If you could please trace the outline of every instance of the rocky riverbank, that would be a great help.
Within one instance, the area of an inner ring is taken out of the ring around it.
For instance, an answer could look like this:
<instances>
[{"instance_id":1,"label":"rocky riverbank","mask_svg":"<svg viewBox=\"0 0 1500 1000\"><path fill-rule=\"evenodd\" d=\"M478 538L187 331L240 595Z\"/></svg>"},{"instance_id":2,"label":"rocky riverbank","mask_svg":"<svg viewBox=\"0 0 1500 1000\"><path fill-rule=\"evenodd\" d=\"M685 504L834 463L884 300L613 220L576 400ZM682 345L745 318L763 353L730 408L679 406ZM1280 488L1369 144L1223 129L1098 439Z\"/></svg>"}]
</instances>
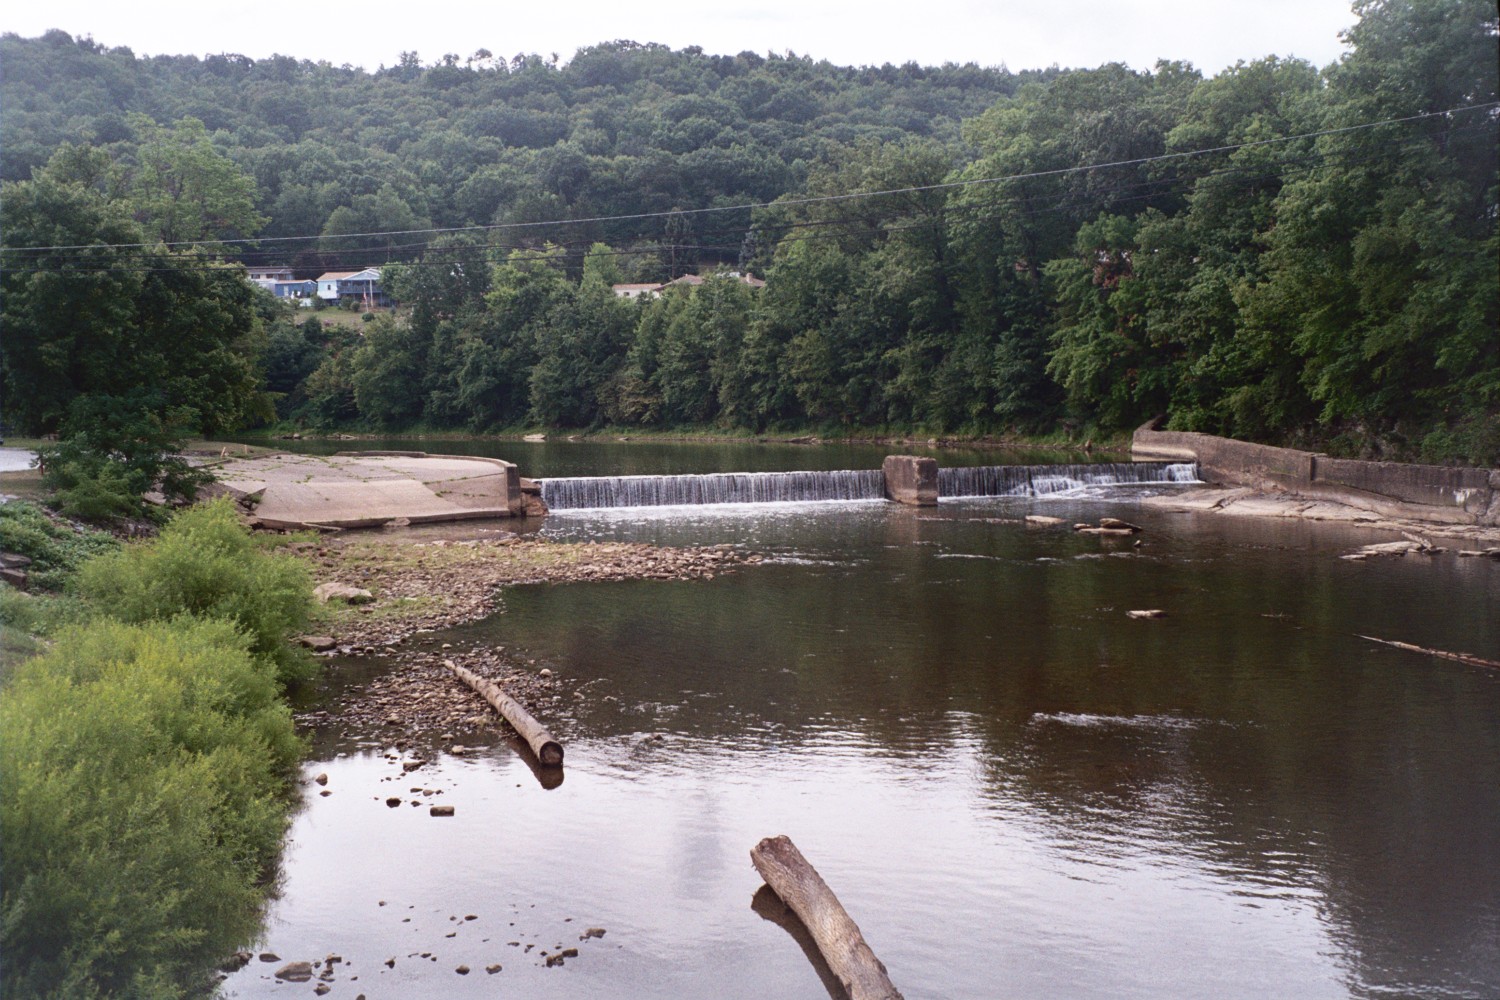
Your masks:
<instances>
[{"instance_id":1,"label":"rocky riverbank","mask_svg":"<svg viewBox=\"0 0 1500 1000\"><path fill-rule=\"evenodd\" d=\"M323 604L307 644L330 655L396 658L394 666L361 688L349 690L338 703L298 717L306 725L368 730L391 726L393 741L405 732L464 738L482 729L492 732L497 720L483 699L455 678L444 662L448 660L501 683L512 696L539 710L574 695L561 680L499 647L454 648L449 644L435 645L431 632L484 618L500 608L502 589L506 586L650 579L671 580L709 579L762 558L727 545L704 548L666 548L636 543L561 543L504 534L500 537L460 540L411 538L385 534L360 534L293 543L288 548L310 562L317 585L337 585L348 597L331 597Z\"/></svg>"},{"instance_id":2,"label":"rocky riverbank","mask_svg":"<svg viewBox=\"0 0 1500 1000\"><path fill-rule=\"evenodd\" d=\"M1415 533L1449 540L1455 550L1475 552L1500 545L1500 528L1435 520L1428 509L1416 504L1398 505L1387 502L1380 511L1332 499L1303 496L1294 493L1248 487L1215 487L1142 498L1141 505L1162 510L1267 518L1286 518L1358 525L1405 535Z\"/></svg>"}]
</instances>

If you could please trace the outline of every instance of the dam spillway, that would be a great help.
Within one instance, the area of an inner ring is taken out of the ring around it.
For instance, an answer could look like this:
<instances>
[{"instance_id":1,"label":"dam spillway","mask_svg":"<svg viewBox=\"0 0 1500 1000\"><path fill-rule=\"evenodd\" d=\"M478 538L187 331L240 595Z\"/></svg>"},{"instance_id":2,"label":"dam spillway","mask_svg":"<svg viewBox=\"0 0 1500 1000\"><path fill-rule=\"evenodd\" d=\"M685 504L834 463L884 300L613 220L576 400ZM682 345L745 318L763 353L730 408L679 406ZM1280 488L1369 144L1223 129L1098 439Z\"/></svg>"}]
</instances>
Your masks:
<instances>
[{"instance_id":1,"label":"dam spillway","mask_svg":"<svg viewBox=\"0 0 1500 1000\"><path fill-rule=\"evenodd\" d=\"M1196 463L1170 462L1134 462L1130 463L1098 463L1063 465L944 467L938 470L939 496L944 497L1041 496L1096 486L1160 483L1191 483L1200 481Z\"/></svg>"},{"instance_id":2,"label":"dam spillway","mask_svg":"<svg viewBox=\"0 0 1500 1000\"><path fill-rule=\"evenodd\" d=\"M876 500L884 498L884 478L881 470L856 470L702 474L698 475L554 478L541 481L543 499L551 510L743 503L774 503L824 501Z\"/></svg>"},{"instance_id":3,"label":"dam spillway","mask_svg":"<svg viewBox=\"0 0 1500 1000\"><path fill-rule=\"evenodd\" d=\"M843 470L656 476L571 477L540 480L542 497L549 508L555 510L750 503L832 502L883 499L888 495L882 470ZM1149 483L1189 483L1199 481L1195 463L1142 462L1058 465L956 467L937 470L940 497L1039 496L1092 486Z\"/></svg>"}]
</instances>

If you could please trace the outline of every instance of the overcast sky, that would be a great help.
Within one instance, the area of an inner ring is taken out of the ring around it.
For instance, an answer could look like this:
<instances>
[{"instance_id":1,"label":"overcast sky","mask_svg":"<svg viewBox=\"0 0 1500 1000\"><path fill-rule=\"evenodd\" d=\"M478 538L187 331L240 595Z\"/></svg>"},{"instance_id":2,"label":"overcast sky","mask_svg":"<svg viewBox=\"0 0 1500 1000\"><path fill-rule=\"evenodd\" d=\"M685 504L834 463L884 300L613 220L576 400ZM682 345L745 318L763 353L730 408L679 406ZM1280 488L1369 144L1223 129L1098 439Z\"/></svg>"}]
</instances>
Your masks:
<instances>
[{"instance_id":1,"label":"overcast sky","mask_svg":"<svg viewBox=\"0 0 1500 1000\"><path fill-rule=\"evenodd\" d=\"M237 53L258 59L275 53L372 69L397 62L400 52L414 49L428 65L447 52L466 57L482 47L506 58L525 51L568 58L580 47L615 39L663 43L675 48L697 44L710 53L791 51L840 64L973 62L1017 70L1050 66L1091 67L1113 60L1148 69L1160 58L1187 60L1209 76L1236 62L1270 55L1302 57L1322 67L1344 51L1337 34L1355 21L1348 0L941 0L838 2L834 0L730 0L726 3L632 3L619 0L451 0L433 5L401 0L352 0L304 4L289 0L213 3L202 0L50 0L44 3L12 0L0 16L0 29L32 38L54 27L110 46L127 45L139 55Z\"/></svg>"}]
</instances>

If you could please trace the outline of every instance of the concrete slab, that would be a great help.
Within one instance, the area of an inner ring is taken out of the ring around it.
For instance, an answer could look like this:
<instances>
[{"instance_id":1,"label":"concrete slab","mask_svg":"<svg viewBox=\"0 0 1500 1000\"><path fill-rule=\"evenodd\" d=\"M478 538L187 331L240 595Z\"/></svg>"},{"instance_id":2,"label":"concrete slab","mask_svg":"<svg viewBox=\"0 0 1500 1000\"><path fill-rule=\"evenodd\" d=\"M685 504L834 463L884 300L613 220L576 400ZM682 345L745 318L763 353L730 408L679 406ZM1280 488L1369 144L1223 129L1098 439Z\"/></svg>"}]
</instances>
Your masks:
<instances>
[{"instance_id":1,"label":"concrete slab","mask_svg":"<svg viewBox=\"0 0 1500 1000\"><path fill-rule=\"evenodd\" d=\"M375 452L317 456L284 454L248 459L230 459L214 471L218 481L234 490L261 496L255 514L263 523L274 526L323 525L341 527L369 527L403 517L414 523L475 518L520 516L522 507L516 466L497 459L403 453L396 455Z\"/></svg>"}]
</instances>

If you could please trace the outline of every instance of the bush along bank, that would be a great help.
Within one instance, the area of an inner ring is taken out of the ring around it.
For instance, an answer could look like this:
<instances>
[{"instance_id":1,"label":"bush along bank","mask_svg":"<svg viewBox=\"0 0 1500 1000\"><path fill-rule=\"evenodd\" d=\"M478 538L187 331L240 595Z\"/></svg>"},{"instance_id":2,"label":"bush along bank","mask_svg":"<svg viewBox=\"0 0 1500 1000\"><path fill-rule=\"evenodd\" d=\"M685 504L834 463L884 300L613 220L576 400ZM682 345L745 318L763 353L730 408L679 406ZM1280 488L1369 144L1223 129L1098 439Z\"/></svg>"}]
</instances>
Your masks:
<instances>
[{"instance_id":1,"label":"bush along bank","mask_svg":"<svg viewBox=\"0 0 1500 1000\"><path fill-rule=\"evenodd\" d=\"M268 881L293 805L290 780L301 750L283 694L285 684L311 671L310 660L286 641L307 619L312 585L297 559L264 551L239 524L227 501L184 510L151 542L130 544L84 563L69 583L88 613L55 631L43 653L15 667L0 691L0 834L6 847L0 881L0 984L6 997L160 999L204 995L214 963L255 937Z\"/></svg>"}]
</instances>

